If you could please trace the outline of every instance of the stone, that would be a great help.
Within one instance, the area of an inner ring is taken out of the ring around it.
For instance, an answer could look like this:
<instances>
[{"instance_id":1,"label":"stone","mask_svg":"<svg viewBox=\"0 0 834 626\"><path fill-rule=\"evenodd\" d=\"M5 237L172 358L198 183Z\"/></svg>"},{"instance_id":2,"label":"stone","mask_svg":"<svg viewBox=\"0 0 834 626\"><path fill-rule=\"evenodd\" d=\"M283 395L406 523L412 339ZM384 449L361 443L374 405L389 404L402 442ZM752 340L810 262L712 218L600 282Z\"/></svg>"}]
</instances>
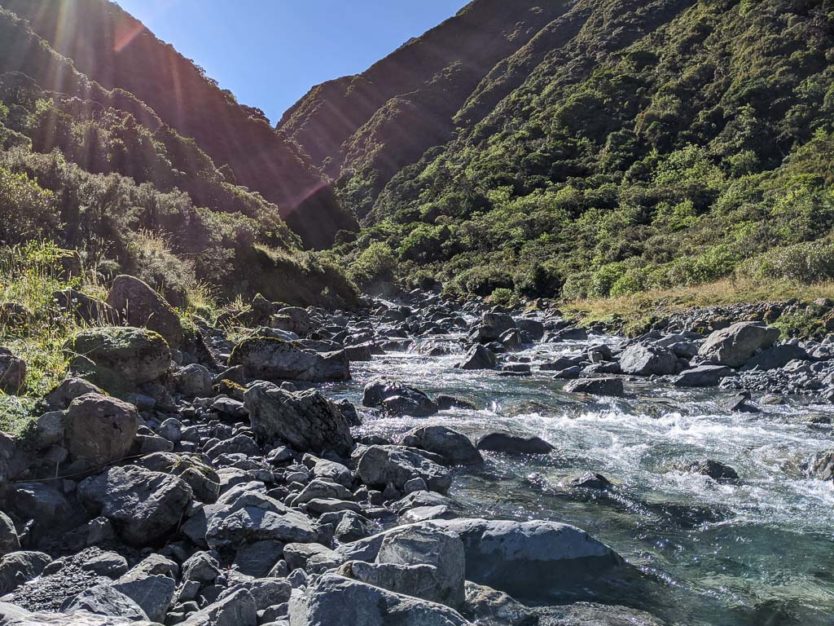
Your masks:
<instances>
[{"instance_id":1,"label":"stone","mask_svg":"<svg viewBox=\"0 0 834 626\"><path fill-rule=\"evenodd\" d=\"M828 451L819 453L813 456L806 465L806 475L811 478L818 480L829 481L834 481L834 449Z\"/></svg>"},{"instance_id":2,"label":"stone","mask_svg":"<svg viewBox=\"0 0 834 626\"><path fill-rule=\"evenodd\" d=\"M709 459L696 461L685 465L681 468L687 472L700 474L709 477L718 482L736 482L739 478L737 472L731 467L723 463Z\"/></svg>"},{"instance_id":3,"label":"stone","mask_svg":"<svg viewBox=\"0 0 834 626\"><path fill-rule=\"evenodd\" d=\"M16 438L12 435L6 433L0 432L0 484L20 477L28 468L31 460L23 448L19 446Z\"/></svg>"},{"instance_id":4,"label":"stone","mask_svg":"<svg viewBox=\"0 0 834 626\"><path fill-rule=\"evenodd\" d=\"M82 378L70 377L60 383L44 397L48 407L52 411L61 411L66 409L74 399L89 393L105 394L102 389L90 382Z\"/></svg>"},{"instance_id":5,"label":"stone","mask_svg":"<svg viewBox=\"0 0 834 626\"><path fill-rule=\"evenodd\" d=\"M544 336L545 328L543 323L537 320L526 318L516 318L515 321L516 327L523 332L533 341L540 341Z\"/></svg>"},{"instance_id":6,"label":"stone","mask_svg":"<svg viewBox=\"0 0 834 626\"><path fill-rule=\"evenodd\" d=\"M195 499L207 503L215 503L220 493L220 477L214 469L202 461L197 455L181 454L176 454L168 452L158 452L144 456L137 461L137 465L152 471L178 476L191 487Z\"/></svg>"},{"instance_id":7,"label":"stone","mask_svg":"<svg viewBox=\"0 0 834 626\"><path fill-rule=\"evenodd\" d=\"M12 520L2 511L0 511L0 557L4 556L10 552L14 552L20 549L20 543L18 533Z\"/></svg>"},{"instance_id":8,"label":"stone","mask_svg":"<svg viewBox=\"0 0 834 626\"><path fill-rule=\"evenodd\" d=\"M261 493L249 492L227 502L219 502L208 518L206 523L205 540L210 548L220 549L230 547L236 548L248 543L269 540L287 543L298 542L315 542L319 537L311 519L299 511L291 509L280 502Z\"/></svg>"},{"instance_id":9,"label":"stone","mask_svg":"<svg viewBox=\"0 0 834 626\"><path fill-rule=\"evenodd\" d=\"M89 373L90 380L108 391L116 393L134 389L136 386L158 380L168 372L171 364L171 353L168 345L158 333L144 329L117 327L89 328L80 332L67 342L65 350L74 355L81 355L95 366Z\"/></svg>"},{"instance_id":10,"label":"stone","mask_svg":"<svg viewBox=\"0 0 834 626\"><path fill-rule=\"evenodd\" d=\"M353 485L354 479L353 472L343 464L324 459L317 459L312 468L313 474L315 477L335 483L343 486L349 488Z\"/></svg>"},{"instance_id":11,"label":"stone","mask_svg":"<svg viewBox=\"0 0 834 626\"><path fill-rule=\"evenodd\" d=\"M179 369L174 373L174 380L178 391L186 398L207 397L212 395L213 377L212 373L205 367L199 364L194 363Z\"/></svg>"},{"instance_id":12,"label":"stone","mask_svg":"<svg viewBox=\"0 0 834 626\"><path fill-rule=\"evenodd\" d=\"M448 607L409 596L395 593L354 580L333 574L324 574L303 594L293 594L290 603L290 626L331 626L337 624L353 624L365 626L385 626L395 624L399 626L465 626L469 624L459 613Z\"/></svg>"},{"instance_id":13,"label":"stone","mask_svg":"<svg viewBox=\"0 0 834 626\"><path fill-rule=\"evenodd\" d=\"M344 351L321 353L300 349L293 343L279 339L260 337L243 340L234 349L229 360L230 366L243 366L247 378L272 381L290 380L312 382L345 381L351 378L348 358Z\"/></svg>"},{"instance_id":14,"label":"stone","mask_svg":"<svg viewBox=\"0 0 834 626\"><path fill-rule=\"evenodd\" d=\"M648 613L627 607L608 604L598 604L587 602L576 602L563 606L551 606L537 611L539 619L538 623L542 626L666 626L667 622L656 618Z\"/></svg>"},{"instance_id":15,"label":"stone","mask_svg":"<svg viewBox=\"0 0 834 626\"><path fill-rule=\"evenodd\" d=\"M462 362L455 367L465 370L487 370L494 369L497 364L497 360L495 354L488 348L478 343L470 349L465 356Z\"/></svg>"},{"instance_id":16,"label":"stone","mask_svg":"<svg viewBox=\"0 0 834 626\"><path fill-rule=\"evenodd\" d=\"M136 621L127 617L119 617L96 615L85 612L72 613L71 622L66 614L51 612L31 612L9 603L0 602L0 622L5 626L132 626L157 626L146 620Z\"/></svg>"},{"instance_id":17,"label":"stone","mask_svg":"<svg viewBox=\"0 0 834 626\"><path fill-rule=\"evenodd\" d=\"M440 455L448 465L475 465L483 463L483 458L471 441L465 435L444 426L428 426L414 429L405 434L401 441L402 445L422 449Z\"/></svg>"},{"instance_id":18,"label":"stone","mask_svg":"<svg viewBox=\"0 0 834 626\"><path fill-rule=\"evenodd\" d=\"M284 391L275 385L267 382L257 382L244 393L245 405L248 410L253 431L257 437L269 441L279 438L297 450L307 450L317 453L332 449L338 453L349 453L353 446L353 441L348 423L342 412L331 402L316 390L294 393Z\"/></svg>"},{"instance_id":19,"label":"stone","mask_svg":"<svg viewBox=\"0 0 834 626\"><path fill-rule=\"evenodd\" d=\"M15 395L23 391L26 383L27 366L24 360L11 354L7 350L0 353L0 391L8 394Z\"/></svg>"},{"instance_id":20,"label":"stone","mask_svg":"<svg viewBox=\"0 0 834 626\"><path fill-rule=\"evenodd\" d=\"M136 408L132 405L116 399L96 393L89 393L74 399L67 409L64 422L66 446L71 458L97 466L105 465L123 458L128 455L137 433L139 418Z\"/></svg>"},{"instance_id":21,"label":"stone","mask_svg":"<svg viewBox=\"0 0 834 626\"><path fill-rule=\"evenodd\" d=\"M537 615L531 610L505 593L486 586L467 581L465 585L465 613L474 618L479 626L537 626L539 622Z\"/></svg>"},{"instance_id":22,"label":"stone","mask_svg":"<svg viewBox=\"0 0 834 626\"><path fill-rule=\"evenodd\" d=\"M405 385L397 381L393 381L383 378L377 378L368 383L364 389L362 402L364 406L373 408L380 407L390 414L397 415L408 415L416 417L427 417L438 412L438 406L422 391Z\"/></svg>"},{"instance_id":23,"label":"stone","mask_svg":"<svg viewBox=\"0 0 834 626\"><path fill-rule=\"evenodd\" d=\"M268 540L245 544L236 550L233 564L240 573L250 576L261 577L265 576L271 572L277 562L282 558L284 544L277 541Z\"/></svg>"},{"instance_id":24,"label":"stone","mask_svg":"<svg viewBox=\"0 0 834 626\"><path fill-rule=\"evenodd\" d=\"M502 452L512 454L548 454L555 449L551 444L536 436L524 437L503 433L495 432L487 434L480 438L476 446L478 450L485 451Z\"/></svg>"},{"instance_id":25,"label":"stone","mask_svg":"<svg viewBox=\"0 0 834 626\"><path fill-rule=\"evenodd\" d=\"M670 351L659 347L636 344L627 348L620 357L620 366L623 373L641 376L660 375L668 375L676 373L678 366L678 357Z\"/></svg>"},{"instance_id":26,"label":"stone","mask_svg":"<svg viewBox=\"0 0 834 626\"><path fill-rule=\"evenodd\" d=\"M698 355L711 362L735 368L740 367L750 360L757 351L768 348L773 345L780 335L780 331L757 322L741 322L712 333L701 346Z\"/></svg>"},{"instance_id":27,"label":"stone","mask_svg":"<svg viewBox=\"0 0 834 626\"><path fill-rule=\"evenodd\" d=\"M112 588L130 598L140 606L151 621L162 622L173 601L176 591L176 581L170 576L159 574L147 575L133 569L110 585Z\"/></svg>"},{"instance_id":28,"label":"stone","mask_svg":"<svg viewBox=\"0 0 834 626\"><path fill-rule=\"evenodd\" d=\"M197 582L201 585L212 584L221 573L220 565L215 558L206 552L197 552L187 559L182 565L182 577L183 581L193 581Z\"/></svg>"},{"instance_id":29,"label":"stone","mask_svg":"<svg viewBox=\"0 0 834 626\"><path fill-rule=\"evenodd\" d=\"M258 579L237 581L233 584L219 596L218 600L222 600L241 590L247 590L252 596L258 611L262 611L274 606L288 602L291 596L292 589L288 581L277 578L268 577Z\"/></svg>"},{"instance_id":30,"label":"stone","mask_svg":"<svg viewBox=\"0 0 834 626\"><path fill-rule=\"evenodd\" d=\"M19 586L37 577L52 560L48 555L40 552L22 551L7 553L0 561L0 595L8 594Z\"/></svg>"},{"instance_id":31,"label":"stone","mask_svg":"<svg viewBox=\"0 0 834 626\"><path fill-rule=\"evenodd\" d=\"M62 529L66 530L73 524L78 522L78 512L61 492L44 482L24 482L15 484L11 493L7 495L7 503L20 518L33 520L37 529L49 533Z\"/></svg>"},{"instance_id":32,"label":"stone","mask_svg":"<svg viewBox=\"0 0 834 626\"><path fill-rule=\"evenodd\" d=\"M111 520L122 538L129 544L140 546L151 545L165 538L179 525L192 499L192 490L183 480L177 477L151 471L138 467L111 467L97 476L85 479L78 486L78 498L93 515L102 515Z\"/></svg>"},{"instance_id":33,"label":"stone","mask_svg":"<svg viewBox=\"0 0 834 626\"><path fill-rule=\"evenodd\" d=\"M162 296L152 289L149 285L137 278L125 275L120 275L115 278L108 294L107 303L116 311L127 325L135 327L143 327L156 332L163 337L169 346L176 349L183 343L184 333L179 317L174 310Z\"/></svg>"},{"instance_id":34,"label":"stone","mask_svg":"<svg viewBox=\"0 0 834 626\"><path fill-rule=\"evenodd\" d=\"M451 484L451 476L447 470L413 450L405 447L395 446L374 445L367 448L362 454L357 465L357 474L361 481L371 487L384 487L391 484L398 489L402 489L407 481L415 477L420 477L428 484L431 489L442 493L447 491Z\"/></svg>"},{"instance_id":35,"label":"stone","mask_svg":"<svg viewBox=\"0 0 834 626\"><path fill-rule=\"evenodd\" d=\"M752 370L767 371L782 368L792 361L796 360L801 361L806 361L810 360L808 353L800 346L793 344L783 344L768 348L757 354L745 363L741 370L748 371Z\"/></svg>"},{"instance_id":36,"label":"stone","mask_svg":"<svg viewBox=\"0 0 834 626\"><path fill-rule=\"evenodd\" d=\"M483 314L481 323L477 330L478 340L482 342L486 342L497 341L504 332L516 328L516 324L511 316L503 313L489 312Z\"/></svg>"},{"instance_id":37,"label":"stone","mask_svg":"<svg viewBox=\"0 0 834 626\"><path fill-rule=\"evenodd\" d=\"M578 379L565 384L564 391L571 393L581 393L593 395L620 397L624 396L624 388L622 380L618 378L608 377L596 378Z\"/></svg>"},{"instance_id":38,"label":"stone","mask_svg":"<svg viewBox=\"0 0 834 626\"><path fill-rule=\"evenodd\" d=\"M109 585L105 584L92 587L82 592L66 605L62 607L62 611L69 613L84 611L97 615L127 618L134 622L147 620L148 616L136 602Z\"/></svg>"},{"instance_id":39,"label":"stone","mask_svg":"<svg viewBox=\"0 0 834 626\"><path fill-rule=\"evenodd\" d=\"M622 558L610 548L576 527L554 522L539 521L519 522L513 521L461 519L426 523L458 535L464 544L467 580L505 592L518 599L534 602L547 602L603 589L609 584L619 584L629 572Z\"/></svg>"},{"instance_id":40,"label":"stone","mask_svg":"<svg viewBox=\"0 0 834 626\"><path fill-rule=\"evenodd\" d=\"M400 565L404 566L427 565L434 569L434 583L428 595L410 594L454 607L460 606L464 600L465 557L463 544L458 536L427 525L418 524L399 529L386 535L376 556L376 563Z\"/></svg>"},{"instance_id":41,"label":"stone","mask_svg":"<svg viewBox=\"0 0 834 626\"><path fill-rule=\"evenodd\" d=\"M717 386L723 378L736 375L731 368L721 365L702 365L691 369L683 371L672 383L677 387L710 387Z\"/></svg>"},{"instance_id":42,"label":"stone","mask_svg":"<svg viewBox=\"0 0 834 626\"><path fill-rule=\"evenodd\" d=\"M257 606L252 594L244 588L234 592L203 609L189 616L185 621L181 622L182 626L258 626Z\"/></svg>"},{"instance_id":43,"label":"stone","mask_svg":"<svg viewBox=\"0 0 834 626\"><path fill-rule=\"evenodd\" d=\"M291 543L284 546L284 558L291 570L302 569L309 574L317 574L329 569L336 569L343 561L343 557L326 546L316 543Z\"/></svg>"}]
</instances>

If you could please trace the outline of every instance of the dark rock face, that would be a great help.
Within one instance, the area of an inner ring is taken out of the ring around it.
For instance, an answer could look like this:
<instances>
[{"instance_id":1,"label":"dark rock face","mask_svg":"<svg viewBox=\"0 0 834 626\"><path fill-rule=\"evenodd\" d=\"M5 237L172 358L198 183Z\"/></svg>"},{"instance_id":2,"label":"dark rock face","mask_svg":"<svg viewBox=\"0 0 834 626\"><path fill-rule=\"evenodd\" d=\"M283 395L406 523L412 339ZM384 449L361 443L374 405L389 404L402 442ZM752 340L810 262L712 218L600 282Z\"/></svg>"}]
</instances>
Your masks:
<instances>
[{"instance_id":1,"label":"dark rock face","mask_svg":"<svg viewBox=\"0 0 834 626\"><path fill-rule=\"evenodd\" d=\"M367 407L380 407L388 413L394 415L408 415L416 417L428 417L438 412L439 408L436 403L423 392L398 382L385 379L376 379L365 386L362 404Z\"/></svg>"},{"instance_id":2,"label":"dark rock face","mask_svg":"<svg viewBox=\"0 0 834 626\"><path fill-rule=\"evenodd\" d=\"M449 465L475 465L483 463L483 458L471 441L463 434L443 426L429 426L412 430L405 434L402 440L402 445L422 449L440 455Z\"/></svg>"},{"instance_id":3,"label":"dark rock face","mask_svg":"<svg viewBox=\"0 0 834 626\"><path fill-rule=\"evenodd\" d=\"M681 467L686 471L704 475L720 482L730 482L737 481L739 477L736 471L731 467L723 463L709 459L705 459L688 464Z\"/></svg>"},{"instance_id":4,"label":"dark rock face","mask_svg":"<svg viewBox=\"0 0 834 626\"><path fill-rule=\"evenodd\" d=\"M171 306L155 291L148 285L137 278L125 275L120 275L114 281L108 295L107 304L115 310L127 325L135 327L144 327L156 332L164 338L170 347L177 348L181 345L184 337L184 332L178 316Z\"/></svg>"},{"instance_id":5,"label":"dark rock face","mask_svg":"<svg viewBox=\"0 0 834 626\"><path fill-rule=\"evenodd\" d=\"M318 452L333 450L344 453L349 452L353 444L348 421L336 405L314 390L298 393L286 392L273 384L265 382L258 382L248 389L244 395L253 431L257 436L267 440L281 439L297 449Z\"/></svg>"},{"instance_id":6,"label":"dark rock face","mask_svg":"<svg viewBox=\"0 0 834 626\"><path fill-rule=\"evenodd\" d=\"M273 381L292 380L311 382L342 381L350 379L349 361L344 351L322 354L297 348L294 344L278 339L258 337L245 340L235 347L230 359L230 366L243 366L247 378Z\"/></svg>"},{"instance_id":7,"label":"dark rock face","mask_svg":"<svg viewBox=\"0 0 834 626\"><path fill-rule=\"evenodd\" d=\"M141 546L154 543L164 538L180 523L193 495L190 487L180 478L135 467L115 467L81 482L78 487L80 500L95 515L101 514L113 522L123 539L130 544Z\"/></svg>"},{"instance_id":8,"label":"dark rock face","mask_svg":"<svg viewBox=\"0 0 834 626\"><path fill-rule=\"evenodd\" d=\"M702 345L699 350L699 355L713 362L735 368L740 367L750 360L758 350L770 347L779 337L779 329L769 328L764 324L753 322L741 322L712 333Z\"/></svg>"},{"instance_id":9,"label":"dark rock face","mask_svg":"<svg viewBox=\"0 0 834 626\"><path fill-rule=\"evenodd\" d=\"M492 433L482 436L477 445L477 449L483 451L503 452L510 454L548 454L555 449L552 445L538 437L533 436L529 437L516 436L504 433Z\"/></svg>"}]
</instances>

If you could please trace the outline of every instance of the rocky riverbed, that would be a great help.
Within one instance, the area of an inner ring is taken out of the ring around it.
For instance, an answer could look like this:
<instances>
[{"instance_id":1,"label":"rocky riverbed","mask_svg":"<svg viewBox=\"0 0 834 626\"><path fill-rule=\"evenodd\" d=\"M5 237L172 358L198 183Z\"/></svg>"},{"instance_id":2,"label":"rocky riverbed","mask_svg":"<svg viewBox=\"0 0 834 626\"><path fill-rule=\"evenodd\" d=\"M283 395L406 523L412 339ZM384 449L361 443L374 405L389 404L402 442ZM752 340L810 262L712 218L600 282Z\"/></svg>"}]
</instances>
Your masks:
<instances>
[{"instance_id":1,"label":"rocky riverbed","mask_svg":"<svg viewBox=\"0 0 834 626\"><path fill-rule=\"evenodd\" d=\"M256 299L246 313L185 329L162 298L135 278L119 277L106 303L85 301L126 326L90 327L66 345L74 357L71 376L43 400L41 416L20 436L0 435L0 624L184 624L188 626L331 625L482 625L830 624L834 609L832 558L834 342L782 342L777 331L760 322L721 319L706 328L679 320L634 341L574 327L555 310L507 311L444 301L436 294L414 293L397 303L371 299L362 313L300 309ZM25 355L2 353L0 381L13 394L26 376Z\"/></svg>"}]
</instances>

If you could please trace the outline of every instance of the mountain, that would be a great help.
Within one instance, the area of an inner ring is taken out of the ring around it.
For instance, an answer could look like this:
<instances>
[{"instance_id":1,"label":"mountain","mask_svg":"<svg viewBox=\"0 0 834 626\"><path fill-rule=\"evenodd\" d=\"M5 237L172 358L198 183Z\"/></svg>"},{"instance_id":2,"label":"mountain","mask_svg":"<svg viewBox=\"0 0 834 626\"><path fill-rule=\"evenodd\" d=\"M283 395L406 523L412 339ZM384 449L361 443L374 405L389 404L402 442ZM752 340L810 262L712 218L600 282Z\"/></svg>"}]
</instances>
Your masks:
<instances>
[{"instance_id":1,"label":"mountain","mask_svg":"<svg viewBox=\"0 0 834 626\"><path fill-rule=\"evenodd\" d=\"M314 170L293 144L274 132L261 111L239 104L231 93L223 90L195 64L158 39L142 24L115 4L106 0L1 0L0 5L29 21L32 30L58 53L72 60L78 71L108 90L119 89L130 93L153 110L163 122L185 137L192 138L218 165L227 167L230 179L257 192L280 208L281 214L310 247L322 247L330 244L337 230L356 228L352 215L342 209L329 183Z\"/></svg>"},{"instance_id":2,"label":"mountain","mask_svg":"<svg viewBox=\"0 0 834 626\"><path fill-rule=\"evenodd\" d=\"M787 280L815 281L834 277L832 162L834 151L834 14L823 0L577 0L570 2L499 2L476 0L454 18L408 44L361 75L338 80L315 89L286 115L278 127L304 150L321 171L338 178L339 195L367 226L355 241L342 240L336 251L352 261L357 276L396 275L410 284L439 279L453 293L580 297L618 295L705 282L732 275L758 281Z\"/></svg>"},{"instance_id":3,"label":"mountain","mask_svg":"<svg viewBox=\"0 0 834 626\"><path fill-rule=\"evenodd\" d=\"M270 298L300 304L347 304L355 299L354 289L337 266L301 249L301 240L282 218L282 214L314 245L325 245L342 226L349 227L354 221L345 216L328 183L312 170L292 144L280 138L258 112L242 107L203 76L199 69L147 33L141 25L110 3L97 0L0 2L0 241L7 246L22 246L43 240L77 252L103 279L119 271L134 273L162 290L174 304L185 306L189 293L202 285L227 297L260 293ZM126 24L135 38L121 39ZM212 123L219 133L208 129L212 112L218 116Z\"/></svg>"}]
</instances>

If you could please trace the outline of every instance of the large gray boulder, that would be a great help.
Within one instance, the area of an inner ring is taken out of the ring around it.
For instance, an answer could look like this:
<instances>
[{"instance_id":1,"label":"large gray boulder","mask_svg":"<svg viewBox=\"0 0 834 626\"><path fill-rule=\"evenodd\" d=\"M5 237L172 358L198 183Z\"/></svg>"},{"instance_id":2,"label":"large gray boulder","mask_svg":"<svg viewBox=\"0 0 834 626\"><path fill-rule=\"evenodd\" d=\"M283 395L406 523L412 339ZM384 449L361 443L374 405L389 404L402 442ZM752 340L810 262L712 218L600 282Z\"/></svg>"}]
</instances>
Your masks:
<instances>
[{"instance_id":1,"label":"large gray boulder","mask_svg":"<svg viewBox=\"0 0 834 626\"><path fill-rule=\"evenodd\" d=\"M0 558L11 552L14 552L20 549L20 543L18 534L15 526L12 520L2 511L0 511Z\"/></svg>"},{"instance_id":2,"label":"large gray boulder","mask_svg":"<svg viewBox=\"0 0 834 626\"><path fill-rule=\"evenodd\" d=\"M477 329L477 339L482 342L486 342L497 341L503 333L508 330L516 328L516 323L510 315L502 313L489 312L483 314L481 323Z\"/></svg>"},{"instance_id":3,"label":"large gray boulder","mask_svg":"<svg viewBox=\"0 0 834 626\"><path fill-rule=\"evenodd\" d=\"M101 584L87 589L78 595L62 609L68 613L83 611L97 615L128 618L134 621L143 621L149 618L137 603L108 584Z\"/></svg>"},{"instance_id":4,"label":"large gray boulder","mask_svg":"<svg viewBox=\"0 0 834 626\"><path fill-rule=\"evenodd\" d=\"M179 477L191 487L195 499L207 503L212 503L216 501L220 493L220 477L214 469L201 460L199 456L186 454L177 454L169 452L157 452L142 457L136 464L152 471L174 475Z\"/></svg>"},{"instance_id":5,"label":"large gray boulder","mask_svg":"<svg viewBox=\"0 0 834 626\"><path fill-rule=\"evenodd\" d=\"M603 589L612 579L616 581L626 569L624 560L610 548L576 527L560 523L540 521L523 522L476 519L427 522L457 535L464 544L466 559L466 579L508 593L517 599L542 602L583 593L587 590Z\"/></svg>"},{"instance_id":6,"label":"large gray boulder","mask_svg":"<svg viewBox=\"0 0 834 626\"><path fill-rule=\"evenodd\" d=\"M407 482L414 478L422 478L431 490L443 493L447 491L451 485L451 475L447 469L430 460L415 450L400 446L375 445L369 447L362 453L357 466L357 474L362 482L369 486L383 488L389 484L393 484L398 489L402 489Z\"/></svg>"},{"instance_id":7,"label":"large gray boulder","mask_svg":"<svg viewBox=\"0 0 834 626\"><path fill-rule=\"evenodd\" d=\"M402 445L422 449L441 456L448 465L475 465L483 463L483 458L470 439L461 433L446 427L438 426L420 427L412 430L405 434L401 441Z\"/></svg>"},{"instance_id":8,"label":"large gray boulder","mask_svg":"<svg viewBox=\"0 0 834 626\"><path fill-rule=\"evenodd\" d=\"M723 378L735 375L734 371L729 367L721 365L701 365L684 371L674 380L673 384L677 387L710 387L717 386Z\"/></svg>"},{"instance_id":9,"label":"large gray boulder","mask_svg":"<svg viewBox=\"0 0 834 626\"><path fill-rule=\"evenodd\" d=\"M92 362L92 370L84 372L86 377L96 384L111 392L129 391L142 384L158 380L169 372L171 361L170 349L166 341L157 333L146 329L119 327L102 327L86 329L69 340L65 346L65 350L83 360L85 369L87 363Z\"/></svg>"},{"instance_id":10,"label":"large gray boulder","mask_svg":"<svg viewBox=\"0 0 834 626\"><path fill-rule=\"evenodd\" d=\"M486 370L495 369L497 362L495 354L488 348L478 343L468 351L463 360L457 367L464 370Z\"/></svg>"},{"instance_id":11,"label":"large gray boulder","mask_svg":"<svg viewBox=\"0 0 834 626\"><path fill-rule=\"evenodd\" d=\"M326 574L304 593L293 594L290 604L290 626L332 626L337 624L371 626L464 626L469 624L459 613L448 607L409 596L399 594L333 574Z\"/></svg>"},{"instance_id":12,"label":"large gray boulder","mask_svg":"<svg viewBox=\"0 0 834 626\"><path fill-rule=\"evenodd\" d=\"M363 391L363 405L372 408L381 408L388 414L400 416L406 415L416 417L428 417L438 412L439 407L428 395L417 389L407 386L400 382L382 378L376 378L367 384Z\"/></svg>"},{"instance_id":13,"label":"large gray boulder","mask_svg":"<svg viewBox=\"0 0 834 626\"><path fill-rule=\"evenodd\" d=\"M177 348L182 344L184 337L183 327L177 314L164 298L144 282L137 278L125 275L115 277L107 299L107 304L114 309L125 323L130 326L147 328L160 334L172 348Z\"/></svg>"},{"instance_id":14,"label":"large gray boulder","mask_svg":"<svg viewBox=\"0 0 834 626\"><path fill-rule=\"evenodd\" d=\"M243 366L246 378L272 381L293 380L309 382L343 381L351 379L349 361L344 351L321 353L302 349L294 343L275 338L255 337L243 341L234 348L229 361L230 366Z\"/></svg>"},{"instance_id":15,"label":"large gray boulder","mask_svg":"<svg viewBox=\"0 0 834 626\"><path fill-rule=\"evenodd\" d=\"M642 376L675 374L678 369L678 357L672 352L664 348L639 344L635 344L627 348L620 357L620 366L623 373Z\"/></svg>"},{"instance_id":16,"label":"large gray boulder","mask_svg":"<svg viewBox=\"0 0 834 626\"><path fill-rule=\"evenodd\" d=\"M205 539L209 547L219 549L230 547L239 547L245 544L260 541L278 541L286 543L309 543L317 541L318 535L313 521L298 510L289 508L282 503L260 492L250 492L239 496L228 502L221 501L218 505L213 505L213 510L207 520Z\"/></svg>"},{"instance_id":17,"label":"large gray boulder","mask_svg":"<svg viewBox=\"0 0 834 626\"><path fill-rule=\"evenodd\" d=\"M52 560L50 556L44 553L31 551L20 551L7 554L0 559L0 596L7 594L23 584L37 577Z\"/></svg>"},{"instance_id":18,"label":"large gray boulder","mask_svg":"<svg viewBox=\"0 0 834 626\"><path fill-rule=\"evenodd\" d=\"M509 454L548 454L555 449L553 445L542 439L536 436L520 436L499 432L494 432L483 435L479 440L477 444L477 449L481 451L501 452Z\"/></svg>"},{"instance_id":19,"label":"large gray boulder","mask_svg":"<svg viewBox=\"0 0 834 626\"><path fill-rule=\"evenodd\" d=\"M96 393L89 393L75 399L71 402L64 418L66 447L73 459L97 466L104 465L124 458L129 452L137 433L139 418L136 407L128 403Z\"/></svg>"},{"instance_id":20,"label":"large gray boulder","mask_svg":"<svg viewBox=\"0 0 834 626\"><path fill-rule=\"evenodd\" d=\"M620 397L624 395L624 387L621 379L612 377L603 377L601 378L590 378L574 380L565 385L564 391L571 393L580 393L603 396Z\"/></svg>"},{"instance_id":21,"label":"large gray boulder","mask_svg":"<svg viewBox=\"0 0 834 626\"><path fill-rule=\"evenodd\" d=\"M340 453L349 453L353 445L353 441L347 419L334 403L315 390L296 393L285 391L271 383L262 381L254 384L244 394L245 404L249 414L252 428L256 436L267 441L279 439L298 450L320 453L326 450L334 450Z\"/></svg>"},{"instance_id":22,"label":"large gray boulder","mask_svg":"<svg viewBox=\"0 0 834 626\"><path fill-rule=\"evenodd\" d=\"M129 617L118 617L92 614L86 611L76 611L71 614L50 612L32 612L9 603L0 602L0 623L4 626L133 626L158 626L146 620L137 621Z\"/></svg>"},{"instance_id":23,"label":"large gray boulder","mask_svg":"<svg viewBox=\"0 0 834 626\"><path fill-rule=\"evenodd\" d=\"M175 530L182 519L192 499L192 490L183 480L177 477L137 467L112 467L98 475L86 479L78 485L78 498L93 515L103 515L112 522L121 536L127 543L139 546L153 545Z\"/></svg>"},{"instance_id":24,"label":"large gray boulder","mask_svg":"<svg viewBox=\"0 0 834 626\"><path fill-rule=\"evenodd\" d=\"M255 600L250 592L245 589L240 589L188 617L181 626L258 626L257 606Z\"/></svg>"},{"instance_id":25,"label":"large gray boulder","mask_svg":"<svg viewBox=\"0 0 834 626\"><path fill-rule=\"evenodd\" d=\"M699 355L710 362L737 368L749 361L758 350L766 349L774 344L779 337L780 333L779 329L767 327L764 323L752 322L741 322L712 333L701 346L699 350Z\"/></svg>"},{"instance_id":26,"label":"large gray boulder","mask_svg":"<svg viewBox=\"0 0 834 626\"><path fill-rule=\"evenodd\" d=\"M801 361L807 361L811 359L805 349L798 345L792 344L784 344L770 347L764 350L754 356L748 361L744 365L742 369L747 371L752 370L767 371L782 368L792 361L796 360Z\"/></svg>"}]
</instances>

